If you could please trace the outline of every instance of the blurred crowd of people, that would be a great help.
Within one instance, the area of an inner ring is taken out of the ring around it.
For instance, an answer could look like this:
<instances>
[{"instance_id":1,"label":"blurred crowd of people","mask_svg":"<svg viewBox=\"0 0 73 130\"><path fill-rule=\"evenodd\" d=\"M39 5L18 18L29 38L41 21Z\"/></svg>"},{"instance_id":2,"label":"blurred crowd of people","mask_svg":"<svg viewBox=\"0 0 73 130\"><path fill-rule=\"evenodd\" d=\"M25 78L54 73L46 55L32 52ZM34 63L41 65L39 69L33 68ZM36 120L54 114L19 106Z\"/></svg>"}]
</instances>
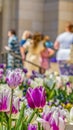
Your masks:
<instances>
[{"instance_id":1,"label":"blurred crowd of people","mask_svg":"<svg viewBox=\"0 0 73 130\"><path fill-rule=\"evenodd\" d=\"M32 71L33 70L34 70L41 73L41 74L46 73L44 72L50 68L50 59L55 53L57 50L57 60L61 69L61 64L64 64L66 59L68 59L70 51L70 46L73 42L73 24L69 22L68 22L65 27L65 32L59 35L56 39L54 43L51 40L49 36L41 34L42 33L38 32L33 33L27 30L24 31L21 39L19 43L15 30L12 29L8 31L8 46L5 46L5 50L6 49L9 51L13 51L13 52L21 57L21 59L16 58L9 53L8 54L7 63L7 67L9 68L22 67L22 66L28 69L28 78L31 75Z\"/></svg>"},{"instance_id":2,"label":"blurred crowd of people","mask_svg":"<svg viewBox=\"0 0 73 130\"><path fill-rule=\"evenodd\" d=\"M15 30L12 30L12 29L8 31L8 46L5 46L5 49L9 50L7 51L12 51L16 54L21 56L21 60L13 56L9 53L8 52L7 65L8 68L12 68L24 66L26 69L27 67L28 72L28 76L31 75L32 70L34 70L41 73L44 73L46 69L48 69L50 65L49 59L54 53L53 47L53 43L50 41L50 37L49 36L45 36L40 33L41 32L36 32L33 34L29 31L24 31L22 35L22 38L19 43L17 36L16 37L16 33Z\"/></svg>"}]
</instances>

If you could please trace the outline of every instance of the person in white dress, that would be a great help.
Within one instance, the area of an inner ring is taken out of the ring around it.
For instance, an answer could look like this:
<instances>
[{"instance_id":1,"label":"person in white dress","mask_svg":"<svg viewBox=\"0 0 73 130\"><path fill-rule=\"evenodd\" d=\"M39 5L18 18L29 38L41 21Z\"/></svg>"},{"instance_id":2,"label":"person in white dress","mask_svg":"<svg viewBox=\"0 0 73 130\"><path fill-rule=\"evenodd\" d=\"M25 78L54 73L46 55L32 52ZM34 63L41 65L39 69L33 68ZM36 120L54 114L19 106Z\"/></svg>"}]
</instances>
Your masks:
<instances>
[{"instance_id":1,"label":"person in white dress","mask_svg":"<svg viewBox=\"0 0 73 130\"><path fill-rule=\"evenodd\" d=\"M70 57L70 48L73 43L73 24L69 22L68 22L65 27L65 32L61 33L56 39L55 44L54 42L54 47L57 51L56 57L57 59L57 61L59 65L60 74L63 75L73 75L73 64L70 64L66 61L68 61Z\"/></svg>"}]
</instances>

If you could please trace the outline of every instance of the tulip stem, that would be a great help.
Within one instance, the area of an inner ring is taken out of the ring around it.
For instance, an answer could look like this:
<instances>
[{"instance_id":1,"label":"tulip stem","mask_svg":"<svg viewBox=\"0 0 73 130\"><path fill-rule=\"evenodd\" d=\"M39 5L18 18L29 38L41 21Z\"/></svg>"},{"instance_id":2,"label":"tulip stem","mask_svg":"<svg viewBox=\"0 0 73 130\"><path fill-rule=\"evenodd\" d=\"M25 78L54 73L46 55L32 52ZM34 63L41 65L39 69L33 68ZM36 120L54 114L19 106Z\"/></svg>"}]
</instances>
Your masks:
<instances>
[{"instance_id":1,"label":"tulip stem","mask_svg":"<svg viewBox=\"0 0 73 130\"><path fill-rule=\"evenodd\" d=\"M28 120L27 119L27 124L29 124L33 118L35 114L37 111L37 109L35 109L32 113Z\"/></svg>"},{"instance_id":2,"label":"tulip stem","mask_svg":"<svg viewBox=\"0 0 73 130\"><path fill-rule=\"evenodd\" d=\"M14 90L12 88L11 90L11 99L10 106L10 110L9 123L9 130L11 130L12 122L11 116L12 114L12 107L13 95Z\"/></svg>"},{"instance_id":3,"label":"tulip stem","mask_svg":"<svg viewBox=\"0 0 73 130\"><path fill-rule=\"evenodd\" d=\"M38 123L38 130L41 130L41 126L39 122Z\"/></svg>"},{"instance_id":4,"label":"tulip stem","mask_svg":"<svg viewBox=\"0 0 73 130\"><path fill-rule=\"evenodd\" d=\"M3 111L2 114L2 120L1 118L2 122L1 124L2 126L2 130L3 130Z\"/></svg>"}]
</instances>

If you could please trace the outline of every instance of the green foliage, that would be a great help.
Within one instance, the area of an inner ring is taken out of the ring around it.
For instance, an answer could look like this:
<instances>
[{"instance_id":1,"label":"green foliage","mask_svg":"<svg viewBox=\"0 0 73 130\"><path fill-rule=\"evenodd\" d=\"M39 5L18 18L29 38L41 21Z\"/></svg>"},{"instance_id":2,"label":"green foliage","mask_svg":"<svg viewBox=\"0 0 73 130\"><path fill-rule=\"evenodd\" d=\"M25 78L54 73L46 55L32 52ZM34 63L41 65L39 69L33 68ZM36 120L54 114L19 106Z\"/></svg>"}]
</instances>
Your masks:
<instances>
[{"instance_id":1,"label":"green foliage","mask_svg":"<svg viewBox=\"0 0 73 130\"><path fill-rule=\"evenodd\" d=\"M44 83L44 86L46 91L47 101L48 101L54 98L56 94L55 87L56 84L52 81L54 80L50 80L46 83Z\"/></svg>"},{"instance_id":2,"label":"green foliage","mask_svg":"<svg viewBox=\"0 0 73 130\"><path fill-rule=\"evenodd\" d=\"M25 106L24 103L20 111L19 117L16 123L15 130L22 130L19 128L22 128L22 124L24 116L24 112Z\"/></svg>"}]
</instances>

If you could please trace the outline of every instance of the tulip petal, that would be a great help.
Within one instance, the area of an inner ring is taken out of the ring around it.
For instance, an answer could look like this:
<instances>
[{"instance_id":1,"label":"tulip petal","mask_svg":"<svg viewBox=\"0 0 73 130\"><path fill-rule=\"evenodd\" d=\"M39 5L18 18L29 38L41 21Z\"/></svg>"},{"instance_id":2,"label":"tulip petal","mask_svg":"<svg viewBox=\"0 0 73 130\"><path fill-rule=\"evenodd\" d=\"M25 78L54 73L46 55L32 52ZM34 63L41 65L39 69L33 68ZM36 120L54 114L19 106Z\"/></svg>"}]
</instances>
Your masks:
<instances>
[{"instance_id":1,"label":"tulip petal","mask_svg":"<svg viewBox=\"0 0 73 130\"><path fill-rule=\"evenodd\" d=\"M10 91L4 89L0 94L0 111L3 112L8 112L10 109L10 98L11 100L10 95L11 95Z\"/></svg>"},{"instance_id":2,"label":"tulip petal","mask_svg":"<svg viewBox=\"0 0 73 130\"><path fill-rule=\"evenodd\" d=\"M0 111L2 111L2 93L0 93Z\"/></svg>"},{"instance_id":3,"label":"tulip petal","mask_svg":"<svg viewBox=\"0 0 73 130\"><path fill-rule=\"evenodd\" d=\"M40 87L34 87L36 88L31 89L33 88L29 88L27 91L26 96L28 103L31 108L39 107L43 107L44 106L46 102L46 100L45 96L46 98L44 88Z\"/></svg>"},{"instance_id":4,"label":"tulip petal","mask_svg":"<svg viewBox=\"0 0 73 130\"><path fill-rule=\"evenodd\" d=\"M46 94L44 88L42 88L42 90L41 94L42 92L41 97L41 107L45 107L44 106L46 103Z\"/></svg>"},{"instance_id":5,"label":"tulip petal","mask_svg":"<svg viewBox=\"0 0 73 130\"><path fill-rule=\"evenodd\" d=\"M32 124L29 124L28 126L28 130L37 130L37 126Z\"/></svg>"},{"instance_id":6,"label":"tulip petal","mask_svg":"<svg viewBox=\"0 0 73 130\"><path fill-rule=\"evenodd\" d=\"M70 111L70 121L73 121L73 106Z\"/></svg>"},{"instance_id":7,"label":"tulip petal","mask_svg":"<svg viewBox=\"0 0 73 130\"><path fill-rule=\"evenodd\" d=\"M64 121L60 116L59 118L59 130L65 130L65 125Z\"/></svg>"},{"instance_id":8,"label":"tulip petal","mask_svg":"<svg viewBox=\"0 0 73 130\"><path fill-rule=\"evenodd\" d=\"M32 95L34 103L36 107L41 107L41 100L42 94L40 90L38 89L40 88L34 88L32 91Z\"/></svg>"},{"instance_id":9,"label":"tulip petal","mask_svg":"<svg viewBox=\"0 0 73 130\"><path fill-rule=\"evenodd\" d=\"M28 89L26 94L26 98L28 103L31 108L35 108L34 102L31 94L31 89Z\"/></svg>"},{"instance_id":10,"label":"tulip petal","mask_svg":"<svg viewBox=\"0 0 73 130\"><path fill-rule=\"evenodd\" d=\"M52 115L51 111L50 113L47 114L45 118L45 120L49 122Z\"/></svg>"},{"instance_id":11,"label":"tulip petal","mask_svg":"<svg viewBox=\"0 0 73 130\"><path fill-rule=\"evenodd\" d=\"M10 104L11 96L11 92L7 90L6 89L3 93L2 106L2 111L8 112L10 109Z\"/></svg>"},{"instance_id":12,"label":"tulip petal","mask_svg":"<svg viewBox=\"0 0 73 130\"><path fill-rule=\"evenodd\" d=\"M45 130L50 130L50 127L49 122L45 121L44 119L38 118L37 117L37 121L41 123L44 129Z\"/></svg>"},{"instance_id":13,"label":"tulip petal","mask_svg":"<svg viewBox=\"0 0 73 130\"><path fill-rule=\"evenodd\" d=\"M20 106L20 102L18 97L14 97L12 105L12 112L13 114L17 114L19 111Z\"/></svg>"},{"instance_id":14,"label":"tulip petal","mask_svg":"<svg viewBox=\"0 0 73 130\"><path fill-rule=\"evenodd\" d=\"M52 119L51 124L50 123L52 130L59 130L58 124L57 126L56 123L54 119Z\"/></svg>"}]
</instances>

